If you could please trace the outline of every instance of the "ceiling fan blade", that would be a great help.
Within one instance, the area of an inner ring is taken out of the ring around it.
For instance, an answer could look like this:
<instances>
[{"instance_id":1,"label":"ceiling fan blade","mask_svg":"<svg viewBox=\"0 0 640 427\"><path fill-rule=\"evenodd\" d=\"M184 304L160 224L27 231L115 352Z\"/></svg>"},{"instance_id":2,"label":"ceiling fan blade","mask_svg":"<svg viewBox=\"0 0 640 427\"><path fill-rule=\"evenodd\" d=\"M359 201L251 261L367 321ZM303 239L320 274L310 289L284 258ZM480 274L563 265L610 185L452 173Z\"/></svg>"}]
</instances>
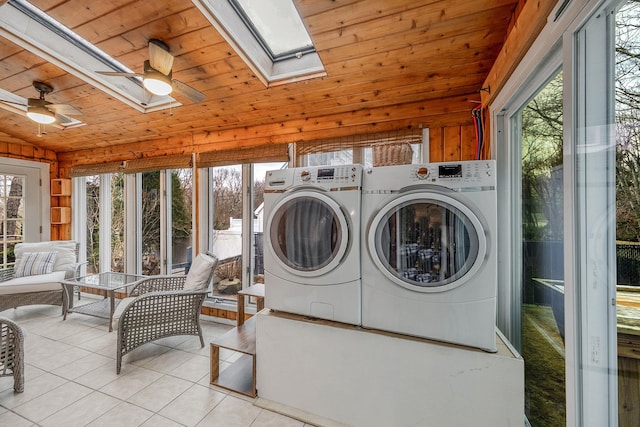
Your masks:
<instances>
[{"instance_id":1,"label":"ceiling fan blade","mask_svg":"<svg viewBox=\"0 0 640 427\"><path fill-rule=\"evenodd\" d=\"M170 54L166 48L165 50L166 45L162 45L154 40L149 40L149 60L151 67L160 72L168 76L171 71L174 59L173 55Z\"/></svg>"},{"instance_id":2,"label":"ceiling fan blade","mask_svg":"<svg viewBox=\"0 0 640 427\"><path fill-rule=\"evenodd\" d=\"M56 123L57 123L63 126L76 122L74 119L63 114L55 114Z\"/></svg>"},{"instance_id":3,"label":"ceiling fan blade","mask_svg":"<svg viewBox=\"0 0 640 427\"><path fill-rule=\"evenodd\" d=\"M59 115L82 115L82 112L75 107L67 104L50 104L46 106L50 110Z\"/></svg>"},{"instance_id":4,"label":"ceiling fan blade","mask_svg":"<svg viewBox=\"0 0 640 427\"><path fill-rule=\"evenodd\" d=\"M206 98L205 94L188 85L184 83L174 79L172 82L174 90L179 94L183 96L188 99L194 103L198 103L202 101Z\"/></svg>"},{"instance_id":5,"label":"ceiling fan blade","mask_svg":"<svg viewBox=\"0 0 640 427\"><path fill-rule=\"evenodd\" d=\"M143 77L142 73L117 72L95 71L97 72L96 73L108 76L116 76L131 77L140 76L138 77Z\"/></svg>"}]
</instances>

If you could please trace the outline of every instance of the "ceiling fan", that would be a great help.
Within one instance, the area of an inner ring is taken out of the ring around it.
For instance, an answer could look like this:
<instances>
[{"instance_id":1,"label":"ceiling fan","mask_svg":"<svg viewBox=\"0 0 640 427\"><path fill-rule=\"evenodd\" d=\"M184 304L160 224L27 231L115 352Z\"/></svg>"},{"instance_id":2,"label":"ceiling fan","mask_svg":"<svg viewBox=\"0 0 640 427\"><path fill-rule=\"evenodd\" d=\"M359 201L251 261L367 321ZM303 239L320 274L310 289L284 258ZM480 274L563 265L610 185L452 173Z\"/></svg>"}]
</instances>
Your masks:
<instances>
[{"instance_id":1,"label":"ceiling fan","mask_svg":"<svg viewBox=\"0 0 640 427\"><path fill-rule=\"evenodd\" d=\"M55 122L61 125L69 124L77 122L77 121L69 117L71 115L81 115L82 113L76 108L67 104L54 104L45 100L45 95L53 91L53 87L46 83L38 81L33 81L34 88L40 93L39 98L27 98L27 104L10 100L0 99L0 103L11 104L24 107L27 109L26 115L32 120L40 124L51 124Z\"/></svg>"},{"instance_id":2,"label":"ceiling fan","mask_svg":"<svg viewBox=\"0 0 640 427\"><path fill-rule=\"evenodd\" d=\"M99 71L96 73L109 76L142 77L144 87L150 92L156 95L163 96L169 95L174 91L195 103L201 102L206 96L206 95L192 87L178 80L172 78L172 69L174 58L169 52L169 48L163 41L156 39L150 39L148 44L149 50L149 59L144 61L144 73L117 72Z\"/></svg>"}]
</instances>

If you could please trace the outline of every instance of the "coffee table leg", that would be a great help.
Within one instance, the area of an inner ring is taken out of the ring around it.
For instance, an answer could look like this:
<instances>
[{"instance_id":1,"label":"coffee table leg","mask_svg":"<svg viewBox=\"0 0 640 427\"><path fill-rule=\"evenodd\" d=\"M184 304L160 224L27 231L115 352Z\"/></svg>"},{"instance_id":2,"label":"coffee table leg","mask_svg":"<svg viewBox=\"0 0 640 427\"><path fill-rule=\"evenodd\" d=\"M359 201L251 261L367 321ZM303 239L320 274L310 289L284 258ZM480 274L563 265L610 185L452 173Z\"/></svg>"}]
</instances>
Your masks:
<instances>
[{"instance_id":1,"label":"coffee table leg","mask_svg":"<svg viewBox=\"0 0 640 427\"><path fill-rule=\"evenodd\" d=\"M70 302L69 301L68 290L67 285L62 284L63 298L63 320L66 320L67 315Z\"/></svg>"},{"instance_id":2,"label":"coffee table leg","mask_svg":"<svg viewBox=\"0 0 640 427\"><path fill-rule=\"evenodd\" d=\"M113 290L109 291L110 305L110 313L108 321L109 321L109 332L112 332L113 328L112 327L112 321L114 310L114 302L115 292L116 291Z\"/></svg>"}]
</instances>

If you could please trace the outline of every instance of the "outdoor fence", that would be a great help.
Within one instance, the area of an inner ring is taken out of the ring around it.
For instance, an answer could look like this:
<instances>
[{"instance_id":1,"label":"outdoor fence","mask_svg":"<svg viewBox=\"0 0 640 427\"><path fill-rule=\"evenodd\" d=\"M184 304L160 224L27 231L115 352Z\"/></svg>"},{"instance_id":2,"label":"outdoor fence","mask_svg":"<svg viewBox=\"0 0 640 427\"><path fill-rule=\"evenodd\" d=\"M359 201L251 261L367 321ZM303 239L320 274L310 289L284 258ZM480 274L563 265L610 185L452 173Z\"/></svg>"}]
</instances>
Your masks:
<instances>
[{"instance_id":1,"label":"outdoor fence","mask_svg":"<svg viewBox=\"0 0 640 427\"><path fill-rule=\"evenodd\" d=\"M640 286L640 243L630 242L617 242L616 245L617 271L617 285Z\"/></svg>"}]
</instances>

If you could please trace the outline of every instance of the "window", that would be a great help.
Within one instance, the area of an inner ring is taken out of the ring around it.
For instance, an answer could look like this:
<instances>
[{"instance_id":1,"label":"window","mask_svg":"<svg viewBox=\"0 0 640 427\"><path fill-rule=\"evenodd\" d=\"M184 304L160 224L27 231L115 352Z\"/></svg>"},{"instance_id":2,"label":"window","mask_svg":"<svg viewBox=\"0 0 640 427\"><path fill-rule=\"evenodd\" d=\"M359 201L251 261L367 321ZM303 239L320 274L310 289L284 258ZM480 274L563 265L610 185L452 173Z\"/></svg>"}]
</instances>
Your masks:
<instances>
[{"instance_id":1,"label":"window","mask_svg":"<svg viewBox=\"0 0 640 427\"><path fill-rule=\"evenodd\" d=\"M23 224L24 211L25 205L23 185L26 177L18 175L8 175L0 173L0 246L0 251L2 258L0 261L1 268L7 268L13 265L15 258L13 252L16 243L24 241Z\"/></svg>"},{"instance_id":2,"label":"window","mask_svg":"<svg viewBox=\"0 0 640 427\"><path fill-rule=\"evenodd\" d=\"M111 261L111 267L110 271L117 272L124 272L125 240L125 222L124 197L125 193L124 178L124 173L118 172L110 175L111 205L111 217L110 221L111 225L110 237Z\"/></svg>"},{"instance_id":3,"label":"window","mask_svg":"<svg viewBox=\"0 0 640 427\"><path fill-rule=\"evenodd\" d=\"M261 43L273 61L277 61L314 52L313 43L292 1L288 0L273 0L269 1L261 0L231 0L231 3L251 30L254 35Z\"/></svg>"},{"instance_id":4,"label":"window","mask_svg":"<svg viewBox=\"0 0 640 427\"><path fill-rule=\"evenodd\" d=\"M0 158L0 268L12 267L15 260L13 252L14 245L23 241L36 241L49 239L50 228L48 223L44 224L44 219L49 218L49 165L46 163L26 161L6 158Z\"/></svg>"},{"instance_id":5,"label":"window","mask_svg":"<svg viewBox=\"0 0 640 427\"><path fill-rule=\"evenodd\" d=\"M566 424L565 396L564 301L563 240L563 178L562 73L557 73L512 120L515 128L520 130L521 150L521 201L523 246L522 251L522 270L520 320L519 350L525 361L525 414L532 426L562 426Z\"/></svg>"},{"instance_id":6,"label":"window","mask_svg":"<svg viewBox=\"0 0 640 427\"><path fill-rule=\"evenodd\" d=\"M311 39L304 26L303 22L291 0L272 0L268 1L242 0L225 1L209 0L192 0L209 21L221 34L266 86L290 81L320 77L326 75L323 65L313 46Z\"/></svg>"},{"instance_id":7,"label":"window","mask_svg":"<svg viewBox=\"0 0 640 427\"><path fill-rule=\"evenodd\" d=\"M399 164L422 163L427 161L429 134L428 129L399 129L371 134L364 134L339 137L313 141L305 141L296 144L297 166L311 166L361 164L366 167Z\"/></svg>"},{"instance_id":8,"label":"window","mask_svg":"<svg viewBox=\"0 0 640 427\"><path fill-rule=\"evenodd\" d=\"M86 195L86 209L85 213L86 217L86 228L85 232L86 238L85 244L86 250L86 257L87 263L86 268L87 274L94 274L100 272L100 249L99 245L100 237L100 175L86 177L85 181Z\"/></svg>"},{"instance_id":9,"label":"window","mask_svg":"<svg viewBox=\"0 0 640 427\"><path fill-rule=\"evenodd\" d=\"M251 284L264 283L264 239L263 234L264 216L264 190L265 186L266 172L270 170L276 170L286 168L288 164L285 162L279 162L275 163L252 164L253 172L252 203L253 210L252 231L252 240L251 244L252 250L252 280Z\"/></svg>"},{"instance_id":10,"label":"window","mask_svg":"<svg viewBox=\"0 0 640 427\"><path fill-rule=\"evenodd\" d=\"M239 290L243 287L243 270L242 266L243 244L243 183L242 167L238 165L211 168L211 187L213 194L212 205L210 214L213 218L212 243L212 253L218 257L219 261L216 273L218 280L214 285L212 294L221 299L231 298L235 299Z\"/></svg>"},{"instance_id":11,"label":"window","mask_svg":"<svg viewBox=\"0 0 640 427\"><path fill-rule=\"evenodd\" d=\"M640 206L638 202L640 195L640 80L637 75L640 64L640 2L628 0L616 11L615 27L615 174L616 232L609 236L612 241L615 237L616 275L616 320L618 344L617 366L618 378L618 420L620 426L636 423L640 417L640 413L637 409L637 398L632 391L640 389L640 379L638 375L639 360L630 349L638 343L637 327L640 317L640 309L636 302L640 294Z\"/></svg>"},{"instance_id":12,"label":"window","mask_svg":"<svg viewBox=\"0 0 640 427\"><path fill-rule=\"evenodd\" d=\"M192 215L191 208L193 204L192 190L193 188L192 169L178 169L170 171L170 192L167 190L167 203L170 207L171 214L168 223L167 238L171 238L171 242L168 246L172 249L167 254L167 261L171 268L168 274L184 274L192 259Z\"/></svg>"},{"instance_id":13,"label":"window","mask_svg":"<svg viewBox=\"0 0 640 427\"><path fill-rule=\"evenodd\" d=\"M148 91L142 90L142 78L133 78L109 77L97 73L97 71L132 72L133 71L84 39L60 22L55 20L25 0L9 0L0 10L0 34L22 47L32 52L101 90L141 112L156 111L177 106L177 101L169 96L151 96ZM75 120L69 126L78 126L84 124Z\"/></svg>"},{"instance_id":14,"label":"window","mask_svg":"<svg viewBox=\"0 0 640 427\"><path fill-rule=\"evenodd\" d=\"M527 391L525 411L530 425L592 426L637 424L638 411L630 410L638 384L636 360L623 362L615 311L621 308L616 294L616 171L621 172L619 160L625 153L615 152L614 130L615 114L624 111L615 104L616 64L622 65L622 58L614 56L619 42L635 40L631 31L615 39L616 17L620 28L619 8L625 1L570 2L564 10L554 14L492 104L492 148L499 164L499 222L502 226L499 245L499 258L506 260L499 267L498 325L524 355ZM562 104L548 110L540 108L551 95L561 93L556 79L561 79ZM638 11L629 10L627 31L637 25ZM628 81L627 89L635 90L636 68ZM627 71L638 66L629 61ZM623 143L626 150L633 144Z\"/></svg>"}]
</instances>

